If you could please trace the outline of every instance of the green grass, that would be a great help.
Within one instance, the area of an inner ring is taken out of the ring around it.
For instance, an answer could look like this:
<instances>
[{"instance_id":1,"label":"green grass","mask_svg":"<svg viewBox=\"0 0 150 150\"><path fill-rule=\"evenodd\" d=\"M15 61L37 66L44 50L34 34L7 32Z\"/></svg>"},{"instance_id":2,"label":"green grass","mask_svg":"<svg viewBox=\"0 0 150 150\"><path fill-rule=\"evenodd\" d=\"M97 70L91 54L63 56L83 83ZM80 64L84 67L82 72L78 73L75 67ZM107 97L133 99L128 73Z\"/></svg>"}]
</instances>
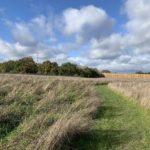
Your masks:
<instances>
[{"instance_id":1,"label":"green grass","mask_svg":"<svg viewBox=\"0 0 150 150\"><path fill-rule=\"evenodd\" d=\"M27 118L32 114L33 108L34 103L38 101L40 98L40 96L36 95L29 96L29 95L23 98L15 97L14 97L11 104L9 105L7 104L6 99L3 95L3 98L1 95L0 100L0 101L4 103L0 103L0 106L10 110L6 113L8 114L1 115L0 122L0 144L4 138L16 128L17 128L19 124L20 124L22 120Z\"/></svg>"},{"instance_id":2,"label":"green grass","mask_svg":"<svg viewBox=\"0 0 150 150\"><path fill-rule=\"evenodd\" d=\"M81 136L74 140L75 141L73 146L77 148L75 149L82 150L150 150L150 111L146 110L137 104L136 104L128 99L129 98L124 97L119 94L114 92L105 85L99 85L101 86L97 86L97 91L98 95L102 98L103 102L102 106L95 120L95 126L91 129L90 134L85 135L81 135Z\"/></svg>"}]
</instances>

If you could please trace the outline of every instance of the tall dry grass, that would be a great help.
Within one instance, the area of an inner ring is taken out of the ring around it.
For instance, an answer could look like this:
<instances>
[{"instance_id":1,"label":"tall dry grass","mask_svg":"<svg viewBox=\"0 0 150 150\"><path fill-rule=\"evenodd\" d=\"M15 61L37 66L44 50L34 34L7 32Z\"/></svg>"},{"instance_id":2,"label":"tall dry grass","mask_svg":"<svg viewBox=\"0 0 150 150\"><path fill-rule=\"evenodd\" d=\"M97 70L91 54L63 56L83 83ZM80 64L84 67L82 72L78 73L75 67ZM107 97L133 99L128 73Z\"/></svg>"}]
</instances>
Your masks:
<instances>
[{"instance_id":1,"label":"tall dry grass","mask_svg":"<svg viewBox=\"0 0 150 150\"><path fill-rule=\"evenodd\" d=\"M135 81L137 82L133 81L129 81L131 82L117 82L109 83L109 87L119 92L120 92L125 95L136 100L139 103L147 108L150 108L150 82L146 81L148 82Z\"/></svg>"},{"instance_id":2,"label":"tall dry grass","mask_svg":"<svg viewBox=\"0 0 150 150\"><path fill-rule=\"evenodd\" d=\"M5 150L21 150L25 149L32 150L34 149L39 150L53 150L60 149L64 143L67 143L71 142L71 138L76 135L87 132L90 128L92 124L93 120L92 121L93 116L96 112L100 105L100 101L97 97L95 92L95 88L92 82L88 82L79 80L66 80L40 76L14 75L0 75L0 130L1 134L0 149Z\"/></svg>"}]
</instances>

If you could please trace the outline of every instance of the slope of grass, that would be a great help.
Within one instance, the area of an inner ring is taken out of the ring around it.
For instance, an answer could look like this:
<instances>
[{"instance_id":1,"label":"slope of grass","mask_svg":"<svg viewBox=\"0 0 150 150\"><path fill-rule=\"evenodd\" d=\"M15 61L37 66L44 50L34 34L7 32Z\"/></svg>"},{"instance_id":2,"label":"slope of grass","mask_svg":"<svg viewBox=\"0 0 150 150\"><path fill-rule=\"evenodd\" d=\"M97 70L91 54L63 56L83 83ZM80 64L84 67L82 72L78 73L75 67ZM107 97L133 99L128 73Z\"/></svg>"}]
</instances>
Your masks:
<instances>
[{"instance_id":1,"label":"slope of grass","mask_svg":"<svg viewBox=\"0 0 150 150\"><path fill-rule=\"evenodd\" d=\"M23 150L27 149L30 150L34 149L39 150L55 150L60 148L65 144L69 143L72 137L77 133L87 132L91 127L93 121L92 117L95 113L100 105L100 101L96 95L94 86L90 83L77 81L60 80L47 77L37 76L8 75L2 75L0 78L0 150Z\"/></svg>"},{"instance_id":2,"label":"slope of grass","mask_svg":"<svg viewBox=\"0 0 150 150\"><path fill-rule=\"evenodd\" d=\"M103 101L103 105L99 112L95 121L95 126L91 129L90 134L78 137L74 140L76 145L72 146L77 148L75 149L82 150L150 150L150 111L146 110L145 110L138 105L124 97L116 93L110 89L105 85L100 85L102 86L97 86L97 92L100 97L102 97Z\"/></svg>"}]
</instances>

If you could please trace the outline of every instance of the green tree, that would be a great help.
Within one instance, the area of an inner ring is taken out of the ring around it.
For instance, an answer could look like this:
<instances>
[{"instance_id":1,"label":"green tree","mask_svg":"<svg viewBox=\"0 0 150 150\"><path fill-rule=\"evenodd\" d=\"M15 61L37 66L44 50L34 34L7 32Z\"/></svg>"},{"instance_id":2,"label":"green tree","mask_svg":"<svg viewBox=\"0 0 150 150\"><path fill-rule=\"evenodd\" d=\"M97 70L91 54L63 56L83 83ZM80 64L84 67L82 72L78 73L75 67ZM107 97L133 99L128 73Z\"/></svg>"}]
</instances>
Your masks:
<instances>
[{"instance_id":1,"label":"green tree","mask_svg":"<svg viewBox=\"0 0 150 150\"><path fill-rule=\"evenodd\" d=\"M40 74L51 75L58 75L59 66L58 65L56 62L51 62L48 60L46 61L45 61L41 64L39 66L39 72Z\"/></svg>"},{"instance_id":2,"label":"green tree","mask_svg":"<svg viewBox=\"0 0 150 150\"><path fill-rule=\"evenodd\" d=\"M59 73L59 67L57 63L56 62L52 62L51 65L51 75L58 75Z\"/></svg>"},{"instance_id":3,"label":"green tree","mask_svg":"<svg viewBox=\"0 0 150 150\"><path fill-rule=\"evenodd\" d=\"M111 73L111 71L109 70L102 70L101 73Z\"/></svg>"},{"instance_id":4,"label":"green tree","mask_svg":"<svg viewBox=\"0 0 150 150\"><path fill-rule=\"evenodd\" d=\"M17 70L18 72L23 73L37 73L38 69L37 65L34 61L32 57L25 57L21 59L16 62Z\"/></svg>"},{"instance_id":5,"label":"green tree","mask_svg":"<svg viewBox=\"0 0 150 150\"><path fill-rule=\"evenodd\" d=\"M89 68L90 67L85 67L83 70L83 77L100 77L100 74L97 69Z\"/></svg>"},{"instance_id":6,"label":"green tree","mask_svg":"<svg viewBox=\"0 0 150 150\"><path fill-rule=\"evenodd\" d=\"M0 73L2 73L2 63L0 63Z\"/></svg>"},{"instance_id":7,"label":"green tree","mask_svg":"<svg viewBox=\"0 0 150 150\"><path fill-rule=\"evenodd\" d=\"M16 62L11 60L6 62L5 61L2 65L1 63L1 72L6 73L15 73L16 71L15 70L15 66Z\"/></svg>"},{"instance_id":8,"label":"green tree","mask_svg":"<svg viewBox=\"0 0 150 150\"><path fill-rule=\"evenodd\" d=\"M14 61L11 60L3 63L0 63L0 72L5 73L36 73L48 75L57 75L72 76L90 77L101 77L101 74L97 71L99 70L95 69L87 67L83 68L75 64L68 62L63 64L59 67L57 63L55 62L50 62L49 60L45 61L41 64L36 64L33 59L32 57L24 57L24 58Z\"/></svg>"},{"instance_id":9,"label":"green tree","mask_svg":"<svg viewBox=\"0 0 150 150\"><path fill-rule=\"evenodd\" d=\"M136 74L144 74L144 72L142 71L137 71Z\"/></svg>"},{"instance_id":10,"label":"green tree","mask_svg":"<svg viewBox=\"0 0 150 150\"><path fill-rule=\"evenodd\" d=\"M79 70L77 65L75 64L73 64L69 62L62 64L60 68L60 75L73 76L78 76L79 74Z\"/></svg>"},{"instance_id":11,"label":"green tree","mask_svg":"<svg viewBox=\"0 0 150 150\"><path fill-rule=\"evenodd\" d=\"M41 74L45 74L46 75L50 74L51 70L51 62L47 60L48 61L45 61L41 64L39 66L39 71Z\"/></svg>"}]
</instances>

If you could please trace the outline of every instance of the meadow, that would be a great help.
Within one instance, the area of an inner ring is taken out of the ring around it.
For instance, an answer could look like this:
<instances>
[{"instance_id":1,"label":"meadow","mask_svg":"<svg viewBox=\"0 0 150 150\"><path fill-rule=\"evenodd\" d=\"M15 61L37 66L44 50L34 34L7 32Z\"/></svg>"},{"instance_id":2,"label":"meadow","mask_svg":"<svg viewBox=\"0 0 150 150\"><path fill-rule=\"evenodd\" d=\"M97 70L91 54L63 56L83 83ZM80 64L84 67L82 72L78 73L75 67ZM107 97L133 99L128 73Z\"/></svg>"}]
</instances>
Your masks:
<instances>
[{"instance_id":1,"label":"meadow","mask_svg":"<svg viewBox=\"0 0 150 150\"><path fill-rule=\"evenodd\" d=\"M53 149L58 149L64 146L64 142L69 144L71 137L75 135L80 133L84 133L88 131L92 124L92 119L100 105L100 101L97 97L93 85L87 82L63 80L52 79L48 77L12 75L4 75L0 77L0 140L0 148L5 150L20 149Z\"/></svg>"},{"instance_id":2,"label":"meadow","mask_svg":"<svg viewBox=\"0 0 150 150\"><path fill-rule=\"evenodd\" d=\"M148 150L150 143L150 121L149 123L150 110L140 105L149 106L149 94L150 82L145 80L134 80L134 81L127 79L87 78L71 77L30 75L21 75L1 74L0 77L0 150L81 150L123 150L127 149L134 150L136 146L136 150ZM133 101L130 100L132 96Z\"/></svg>"}]
</instances>

